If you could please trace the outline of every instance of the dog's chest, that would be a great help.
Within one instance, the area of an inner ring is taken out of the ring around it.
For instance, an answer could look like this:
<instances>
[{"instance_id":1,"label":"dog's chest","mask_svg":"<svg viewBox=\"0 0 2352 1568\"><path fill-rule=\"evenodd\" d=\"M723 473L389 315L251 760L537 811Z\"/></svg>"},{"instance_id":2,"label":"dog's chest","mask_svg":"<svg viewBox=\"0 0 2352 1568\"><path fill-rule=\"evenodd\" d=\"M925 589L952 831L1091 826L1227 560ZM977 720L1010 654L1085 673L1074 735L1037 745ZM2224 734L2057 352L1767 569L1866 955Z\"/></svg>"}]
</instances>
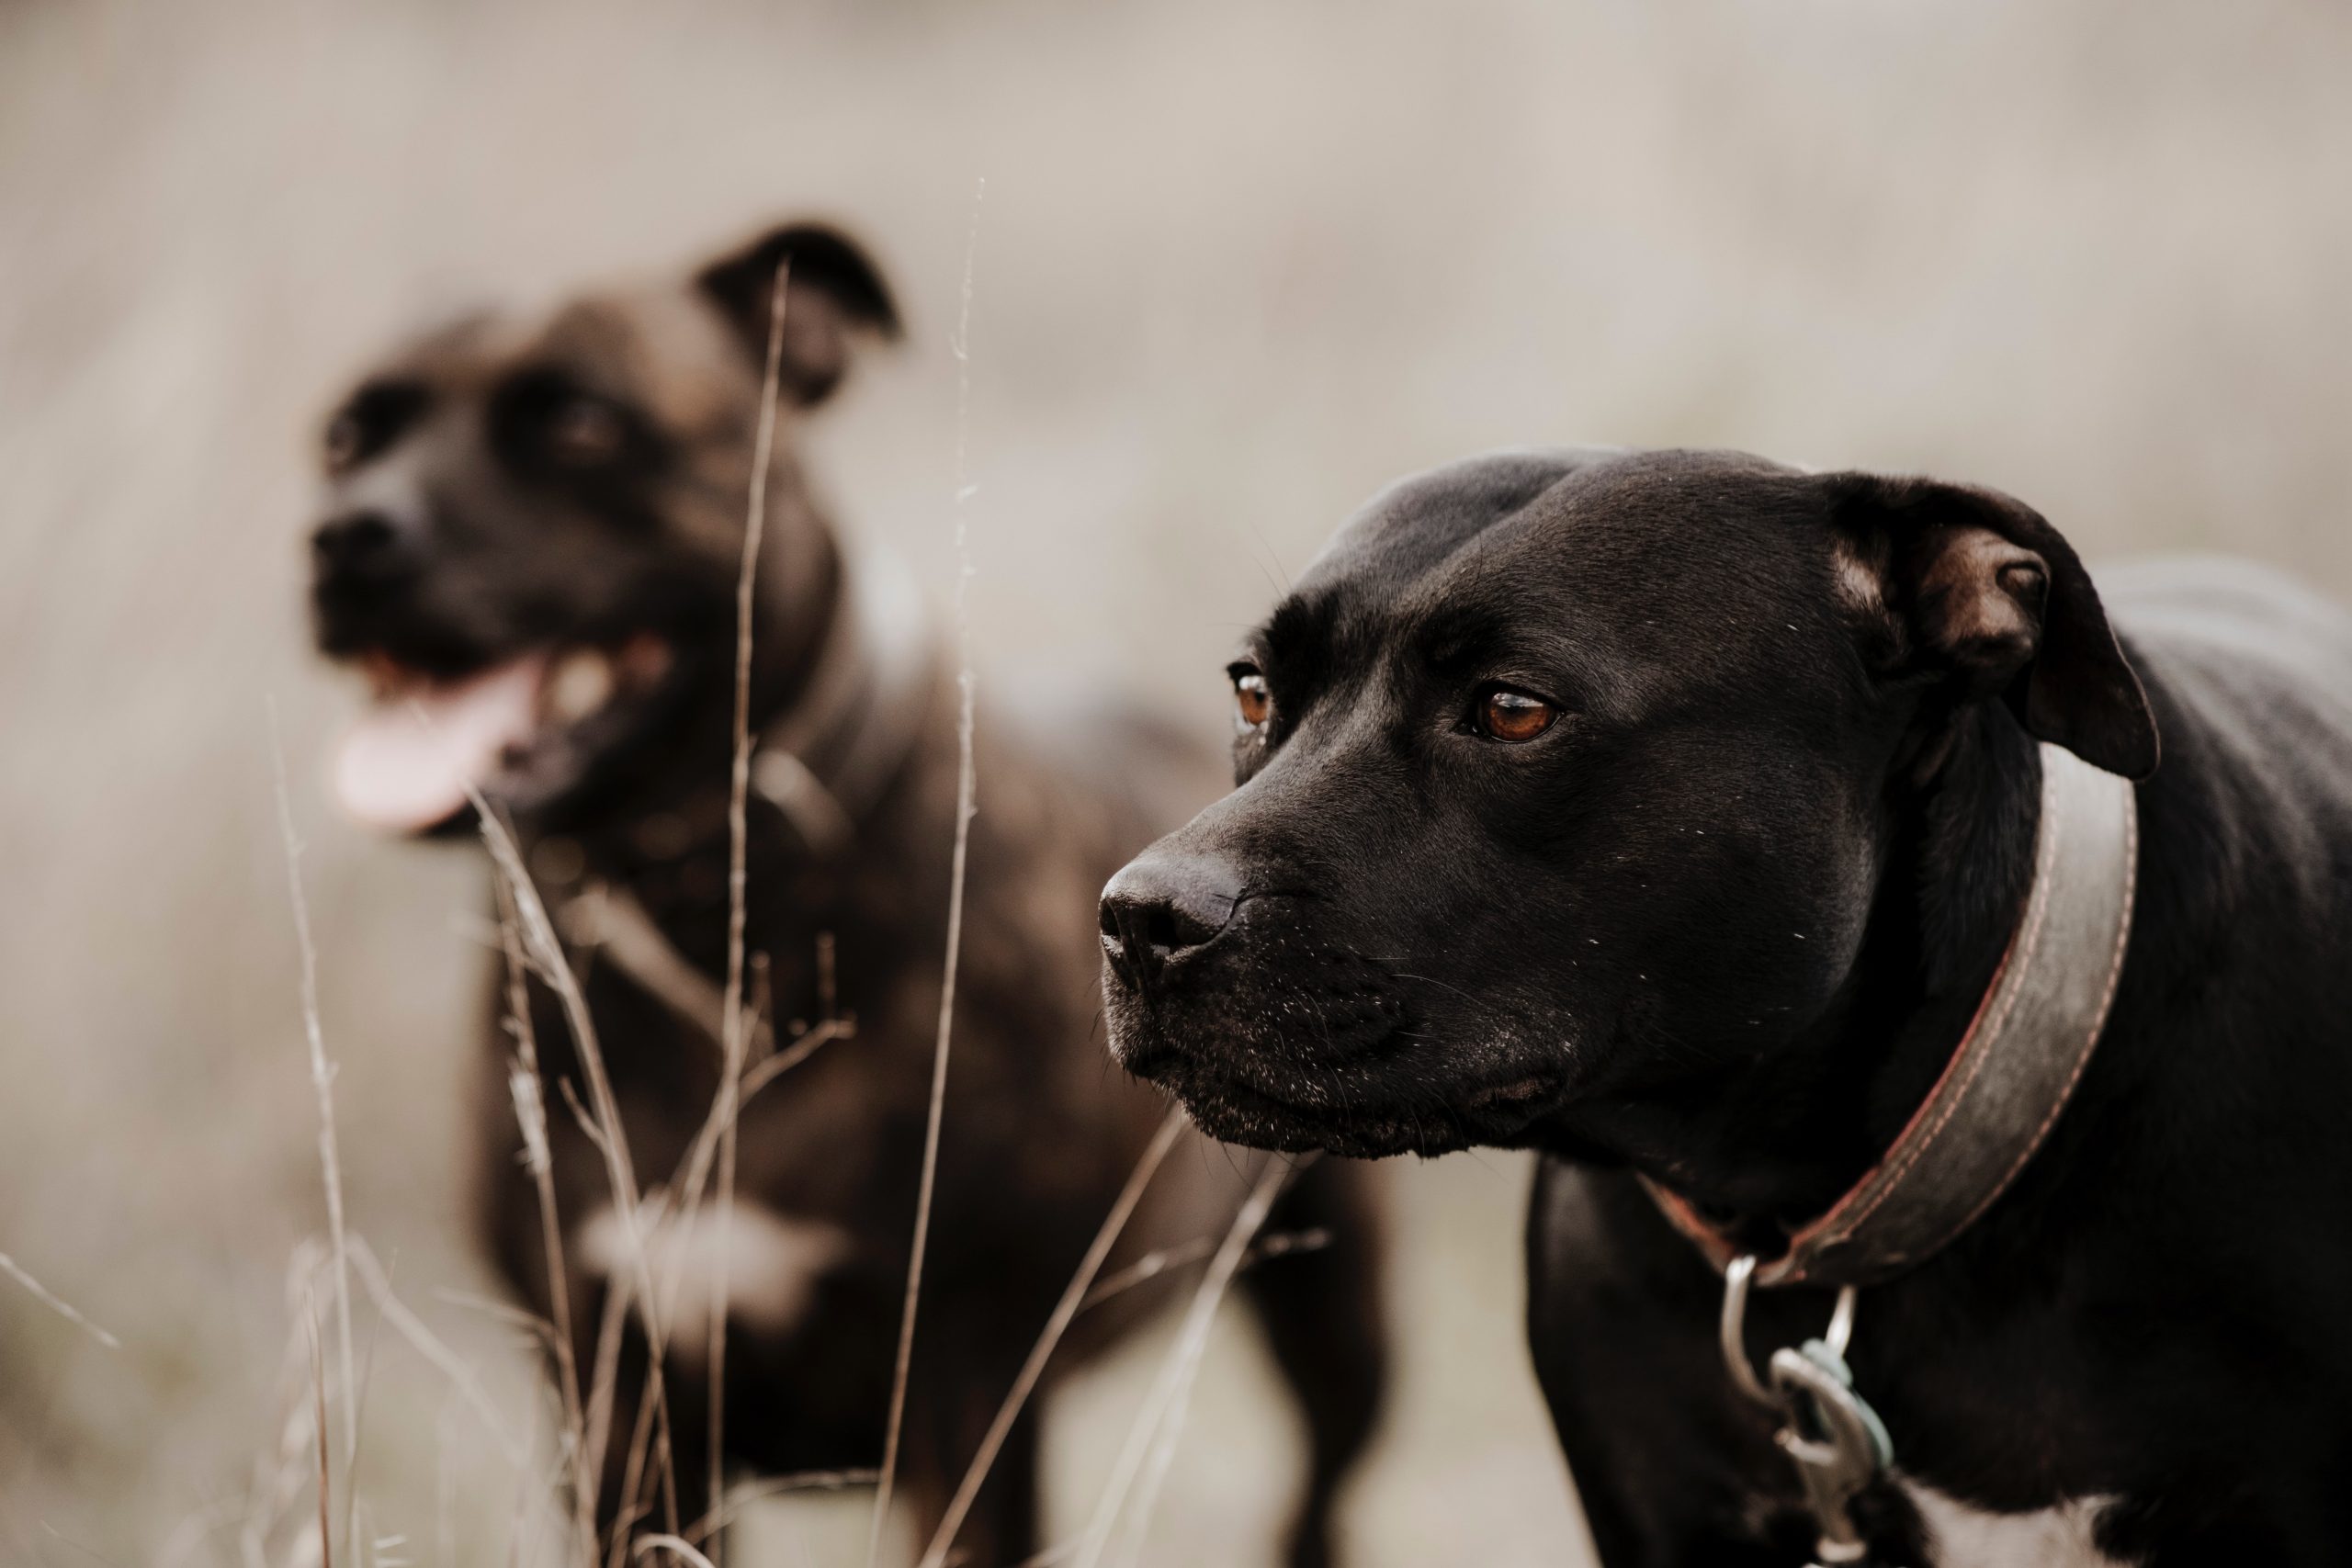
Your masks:
<instances>
[{"instance_id":1,"label":"dog's chest","mask_svg":"<svg viewBox=\"0 0 2352 1568\"><path fill-rule=\"evenodd\" d=\"M747 1198L739 1198L723 1216L715 1203L692 1216L669 1215L650 1205L627 1219L610 1206L598 1209L572 1229L571 1252L587 1272L607 1279L643 1276L664 1303L673 1350L699 1359L715 1303L724 1301L727 1315L765 1335L782 1337L798 1327L811 1307L819 1281L854 1251L854 1238L839 1226L784 1213Z\"/></svg>"},{"instance_id":2,"label":"dog's chest","mask_svg":"<svg viewBox=\"0 0 2352 1568\"><path fill-rule=\"evenodd\" d=\"M2109 1500L2103 1497L2081 1498L2055 1507L2022 1514L1996 1514L1976 1509L1919 1483L1905 1481L1902 1488L1918 1511L1928 1542L1929 1556L1924 1568L2131 1568L2101 1551L2095 1542L2095 1527Z\"/></svg>"}]
</instances>

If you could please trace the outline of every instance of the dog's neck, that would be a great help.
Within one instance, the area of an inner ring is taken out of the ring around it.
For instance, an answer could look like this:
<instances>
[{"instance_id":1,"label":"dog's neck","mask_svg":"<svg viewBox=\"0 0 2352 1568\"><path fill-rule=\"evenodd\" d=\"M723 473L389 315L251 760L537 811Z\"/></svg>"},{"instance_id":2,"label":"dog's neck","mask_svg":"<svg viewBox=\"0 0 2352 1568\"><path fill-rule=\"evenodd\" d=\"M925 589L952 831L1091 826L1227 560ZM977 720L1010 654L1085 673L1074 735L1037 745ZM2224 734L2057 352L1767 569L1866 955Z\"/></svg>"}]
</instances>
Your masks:
<instances>
[{"instance_id":1,"label":"dog's neck","mask_svg":"<svg viewBox=\"0 0 2352 1568\"><path fill-rule=\"evenodd\" d=\"M919 593L895 562L871 555L853 563L827 537L821 558L795 581L797 615L774 614L774 596L756 606L748 707L749 774L744 783L745 863L759 953L779 1016L819 1017L808 1009L832 1006L831 972L819 955L862 865L857 848L876 818L890 815L914 771L940 671ZM599 953L601 961L710 1040L722 1039L726 1002L716 980L727 964L731 925L734 664L707 655L694 684L699 695L665 742L639 749L662 760L649 786L613 795L596 819L560 838L524 833L546 897L561 906L567 940Z\"/></svg>"},{"instance_id":2,"label":"dog's neck","mask_svg":"<svg viewBox=\"0 0 2352 1568\"><path fill-rule=\"evenodd\" d=\"M1986 704L1962 716L1950 752L1927 786L1890 789L1888 841L1861 946L1833 1003L1802 1030L1759 1055L1732 1057L1670 1104L1650 1100L1598 1106L1555 1145L1556 1152L1626 1162L1678 1193L1731 1235L1751 1230L1760 1246L1824 1211L1880 1159L1930 1090L1965 1032L2007 947L2032 878L2041 770L2036 745L2004 707Z\"/></svg>"},{"instance_id":3,"label":"dog's neck","mask_svg":"<svg viewBox=\"0 0 2352 1568\"><path fill-rule=\"evenodd\" d=\"M521 824L526 840L560 836L584 852L586 874L613 883L633 882L652 869L686 870L685 883L701 862L723 861L728 842L736 676L733 648L713 642L701 651L686 677L693 688L657 740L633 747L635 767L601 791L592 813L552 832L540 824ZM865 649L842 633L853 610L846 558L829 527L812 517L789 520L803 538L769 555L756 581L747 723L754 744L806 705L826 683L859 674L841 664L865 658ZM752 810L766 809L755 796Z\"/></svg>"}]
</instances>

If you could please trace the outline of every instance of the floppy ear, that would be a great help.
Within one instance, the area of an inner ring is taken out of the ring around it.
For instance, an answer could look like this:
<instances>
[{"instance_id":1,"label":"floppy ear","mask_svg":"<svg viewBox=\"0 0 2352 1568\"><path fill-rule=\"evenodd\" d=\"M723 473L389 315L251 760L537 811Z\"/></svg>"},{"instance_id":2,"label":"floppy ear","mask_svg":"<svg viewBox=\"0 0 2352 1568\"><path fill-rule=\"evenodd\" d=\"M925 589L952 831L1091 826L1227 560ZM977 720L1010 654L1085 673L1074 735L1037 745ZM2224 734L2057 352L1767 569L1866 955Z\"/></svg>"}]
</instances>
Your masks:
<instances>
[{"instance_id":1,"label":"floppy ear","mask_svg":"<svg viewBox=\"0 0 2352 1568\"><path fill-rule=\"evenodd\" d=\"M1961 701L2003 696L2030 733L2128 779L2146 778L2158 765L2159 738L2140 682L2122 653L2088 575L2071 546L2037 512L1996 491L1921 479L1847 473L1827 476L1835 525L1883 601L1890 661L1906 671L1940 672L1958 683Z\"/></svg>"},{"instance_id":2,"label":"floppy ear","mask_svg":"<svg viewBox=\"0 0 2352 1568\"><path fill-rule=\"evenodd\" d=\"M785 394L803 408L820 402L835 389L849 367L853 338L862 332L894 341L902 330L897 310L877 268L854 241L820 223L794 223L772 230L757 240L703 266L695 276L696 288L723 314L758 364L765 365L775 280L779 266L788 266L780 379Z\"/></svg>"}]
</instances>

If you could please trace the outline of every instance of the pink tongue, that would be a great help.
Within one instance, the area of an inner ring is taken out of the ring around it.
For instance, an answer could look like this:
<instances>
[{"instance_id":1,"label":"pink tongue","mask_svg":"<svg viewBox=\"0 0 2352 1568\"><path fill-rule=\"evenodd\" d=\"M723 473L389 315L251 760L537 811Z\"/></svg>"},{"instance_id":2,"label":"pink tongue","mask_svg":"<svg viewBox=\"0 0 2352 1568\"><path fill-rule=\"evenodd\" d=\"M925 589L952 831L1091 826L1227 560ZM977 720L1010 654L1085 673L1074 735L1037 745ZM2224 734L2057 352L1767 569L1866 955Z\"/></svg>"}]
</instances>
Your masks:
<instances>
[{"instance_id":1,"label":"pink tongue","mask_svg":"<svg viewBox=\"0 0 2352 1568\"><path fill-rule=\"evenodd\" d=\"M537 728L536 705L546 658L534 654L455 684L382 700L344 739L334 763L334 788L345 810L361 824L384 830L420 832L456 816L467 804L466 786L490 778L506 748L527 741Z\"/></svg>"}]
</instances>

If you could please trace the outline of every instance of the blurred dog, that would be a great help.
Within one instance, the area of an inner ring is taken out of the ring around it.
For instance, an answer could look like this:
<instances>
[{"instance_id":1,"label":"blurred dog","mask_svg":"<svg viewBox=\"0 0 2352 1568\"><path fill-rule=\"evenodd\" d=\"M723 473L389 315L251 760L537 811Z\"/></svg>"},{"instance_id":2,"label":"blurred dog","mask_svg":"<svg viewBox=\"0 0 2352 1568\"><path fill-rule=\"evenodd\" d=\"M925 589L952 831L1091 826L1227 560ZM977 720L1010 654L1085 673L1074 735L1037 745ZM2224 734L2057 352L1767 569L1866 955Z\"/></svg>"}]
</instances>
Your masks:
<instances>
[{"instance_id":1,"label":"blurred dog","mask_svg":"<svg viewBox=\"0 0 2352 1568\"><path fill-rule=\"evenodd\" d=\"M1532 1352L1603 1560L1613 1568L1851 1562L1995 1565L2343 1561L2352 1283L2340 1213L2352 1169L2340 1109L2351 1092L2352 616L2254 569L2210 561L2116 573L2098 588L2059 531L2015 499L1959 484L1796 470L1734 453L1564 451L1474 458L1396 484L1345 527L1238 657L1239 789L1114 878L1102 907L1114 1048L1223 1138L1372 1155L1501 1144L1544 1152L1528 1235ZM1849 1362L1831 1312L1838 1289L1860 1290Z\"/></svg>"},{"instance_id":2,"label":"blurred dog","mask_svg":"<svg viewBox=\"0 0 2352 1568\"><path fill-rule=\"evenodd\" d=\"M629 1463L648 1347L632 1327L621 1356L599 1511L680 1526L701 1515L712 1463L776 1473L873 1465L879 1460L929 1091L956 801L956 695L925 612L897 573L842 545L794 460L792 430L840 384L860 343L899 333L891 295L862 250L829 228L783 227L669 285L581 299L536 319L475 318L425 338L366 376L326 427L327 512L311 538L318 646L372 677L379 701L343 744L334 771L347 809L382 829L427 834L466 821L469 785L511 817L549 903L561 910L637 1171L662 1181L684 1163L720 1083L720 989L729 954L728 813L737 579L776 272L787 268L779 423L754 609L749 931L776 1050L807 1057L743 1104L734 1226L651 1219L645 1250L657 1292L669 1287L667 1465ZM1063 1286L1163 1113L1159 1097L1106 1076L1096 1046L1092 892L1123 858L1212 792L1198 758L1170 736L1116 714L1018 737L992 712L982 725L953 1066L902 1467L919 1526L930 1533ZM1312 1454L1289 1561L1330 1562L1333 1492L1369 1437L1384 1386L1375 1223L1362 1169L1327 1161L1292 1185L1271 1224L1329 1237L1244 1276L1280 1366L1303 1402ZM505 1082L514 1049L496 1002L483 1095L485 1215L500 1263L542 1311L564 1291L583 1377L637 1264L595 1145L563 1102L591 1095L557 999L535 983L527 1004L544 1077L567 1278L554 1282ZM1178 1145L1109 1268L1221 1231L1254 1161ZM958 1540L969 1562L1012 1562L1038 1546L1035 1420L1022 1419ZM727 1320L725 1454L707 1452L707 1318L723 1288ZM1148 1292L1127 1292L1081 1314L1061 1367L1132 1322Z\"/></svg>"}]
</instances>

